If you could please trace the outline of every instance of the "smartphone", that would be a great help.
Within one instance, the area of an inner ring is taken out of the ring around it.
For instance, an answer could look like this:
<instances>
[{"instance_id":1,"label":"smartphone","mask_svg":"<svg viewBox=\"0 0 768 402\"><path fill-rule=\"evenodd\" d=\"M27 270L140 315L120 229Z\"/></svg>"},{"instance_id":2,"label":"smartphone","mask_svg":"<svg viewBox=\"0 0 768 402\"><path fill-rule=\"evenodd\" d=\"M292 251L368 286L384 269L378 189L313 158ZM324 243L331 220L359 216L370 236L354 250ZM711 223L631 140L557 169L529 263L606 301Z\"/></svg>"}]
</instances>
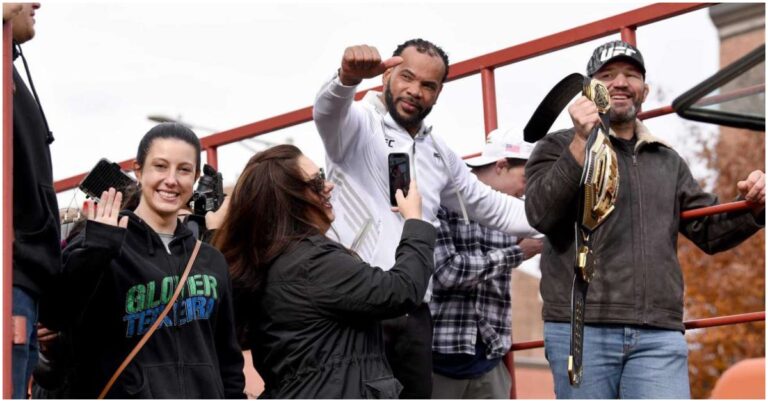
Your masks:
<instances>
[{"instance_id":1,"label":"smartphone","mask_svg":"<svg viewBox=\"0 0 768 402\"><path fill-rule=\"evenodd\" d=\"M78 187L89 197L98 201L104 191L107 191L111 186L118 191L124 191L130 184L135 183L133 179L122 171L117 163L111 162L105 158L101 158L80 183Z\"/></svg>"},{"instance_id":2,"label":"smartphone","mask_svg":"<svg viewBox=\"0 0 768 402\"><path fill-rule=\"evenodd\" d=\"M388 157L389 183L390 202L392 206L397 206L397 204L395 196L397 189L401 189L406 197L407 196L410 183L410 170L409 155L406 153L391 153Z\"/></svg>"}]
</instances>

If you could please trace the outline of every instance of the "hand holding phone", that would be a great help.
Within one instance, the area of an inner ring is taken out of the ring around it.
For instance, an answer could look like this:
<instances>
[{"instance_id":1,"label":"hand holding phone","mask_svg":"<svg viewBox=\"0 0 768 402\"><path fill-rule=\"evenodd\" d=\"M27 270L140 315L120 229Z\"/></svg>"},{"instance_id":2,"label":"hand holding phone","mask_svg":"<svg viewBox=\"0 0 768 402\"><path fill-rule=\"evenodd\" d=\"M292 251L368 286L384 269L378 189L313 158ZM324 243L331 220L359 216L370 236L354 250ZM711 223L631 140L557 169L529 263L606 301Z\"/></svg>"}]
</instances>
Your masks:
<instances>
[{"instance_id":1,"label":"hand holding phone","mask_svg":"<svg viewBox=\"0 0 768 402\"><path fill-rule=\"evenodd\" d=\"M404 219L422 219L422 203L421 196L418 190L415 180L411 180L409 185L408 196L404 196L402 190L398 189L396 196L398 207L392 207L392 212L399 212Z\"/></svg>"}]
</instances>

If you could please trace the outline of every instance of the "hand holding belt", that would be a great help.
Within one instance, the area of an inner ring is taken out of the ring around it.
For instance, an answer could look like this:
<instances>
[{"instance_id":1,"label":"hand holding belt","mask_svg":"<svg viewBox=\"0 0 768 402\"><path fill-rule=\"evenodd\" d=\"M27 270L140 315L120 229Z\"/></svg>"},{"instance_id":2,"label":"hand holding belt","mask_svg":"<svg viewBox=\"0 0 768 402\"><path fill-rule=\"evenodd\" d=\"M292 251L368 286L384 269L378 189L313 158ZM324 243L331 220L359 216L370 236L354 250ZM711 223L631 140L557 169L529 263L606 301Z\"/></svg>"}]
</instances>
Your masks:
<instances>
[{"instance_id":1,"label":"hand holding belt","mask_svg":"<svg viewBox=\"0 0 768 402\"><path fill-rule=\"evenodd\" d=\"M568 103L579 91L596 104L602 123L594 128L587 139L585 161L581 179L581 193L575 226L576 256L571 308L571 342L568 363L569 382L574 386L579 386L582 378L583 333L587 290L595 271L592 247L592 233L613 211L617 197L619 183L618 162L609 138L610 127L607 112L610 108L610 98L608 89L599 81L574 73L561 80L548 94L536 110L524 130L525 141L536 141L546 135L554 121Z\"/></svg>"}]
</instances>

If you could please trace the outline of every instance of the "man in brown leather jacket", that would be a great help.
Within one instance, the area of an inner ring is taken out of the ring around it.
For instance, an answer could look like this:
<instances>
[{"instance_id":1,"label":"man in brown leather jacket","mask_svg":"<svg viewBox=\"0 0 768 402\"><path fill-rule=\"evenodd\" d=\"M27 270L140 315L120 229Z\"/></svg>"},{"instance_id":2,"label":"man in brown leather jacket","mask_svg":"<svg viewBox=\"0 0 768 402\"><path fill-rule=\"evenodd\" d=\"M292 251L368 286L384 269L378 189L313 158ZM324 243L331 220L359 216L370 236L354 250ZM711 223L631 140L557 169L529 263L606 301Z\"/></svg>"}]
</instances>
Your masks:
<instances>
[{"instance_id":1,"label":"man in brown leather jacket","mask_svg":"<svg viewBox=\"0 0 768 402\"><path fill-rule=\"evenodd\" d=\"M596 273L589 286L586 304L583 355L583 377L579 388L569 385L567 370L571 328L570 321L571 289L574 277L575 246L574 229L580 197L579 185L584 163L586 138L600 120L596 106L586 97L579 98L567 109L575 127L548 135L539 141L526 166L526 212L530 225L547 235L541 261L545 350L555 381L557 398L690 398L687 365L687 347L683 334L683 278L676 254L677 234L681 233L709 254L732 248L764 226L765 181L763 171L754 171L736 185L742 198L755 203L753 210L711 216L689 221L680 221L681 211L718 204L717 198L701 189L682 158L661 140L653 136L636 116L649 91L643 58L638 49L623 41L613 41L596 48L587 66L588 75L603 82L609 90L612 105L609 112L611 141L617 154L620 184L614 211L592 235Z\"/></svg>"}]
</instances>

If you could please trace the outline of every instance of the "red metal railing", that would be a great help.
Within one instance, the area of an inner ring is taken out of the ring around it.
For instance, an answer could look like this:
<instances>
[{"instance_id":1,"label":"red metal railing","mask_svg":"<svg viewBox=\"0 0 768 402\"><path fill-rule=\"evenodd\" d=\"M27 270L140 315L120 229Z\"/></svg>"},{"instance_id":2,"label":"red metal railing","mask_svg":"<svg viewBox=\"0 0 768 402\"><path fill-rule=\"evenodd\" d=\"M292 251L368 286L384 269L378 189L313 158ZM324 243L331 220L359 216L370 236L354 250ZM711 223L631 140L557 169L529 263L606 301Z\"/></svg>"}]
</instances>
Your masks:
<instances>
[{"instance_id":1,"label":"red metal railing","mask_svg":"<svg viewBox=\"0 0 768 402\"><path fill-rule=\"evenodd\" d=\"M3 321L2 325L3 341L2 349L3 359L2 363L3 397L9 399L12 395L11 365L12 347L12 264L13 224L13 168L13 139L12 116L13 97L12 86L12 61L11 22L3 23L3 43L2 64L3 94L3 194L2 205L3 211L3 250L2 254L3 284Z\"/></svg>"},{"instance_id":2,"label":"red metal railing","mask_svg":"<svg viewBox=\"0 0 768 402\"><path fill-rule=\"evenodd\" d=\"M738 201L734 202L707 207L681 212L681 219L691 219L727 212L731 212L751 208L752 204L746 201Z\"/></svg>"},{"instance_id":3,"label":"red metal railing","mask_svg":"<svg viewBox=\"0 0 768 402\"><path fill-rule=\"evenodd\" d=\"M623 39L634 41L634 30L638 27L706 7L712 3L661 3L643 7L561 32L457 63L451 65L447 81L456 80L481 73L484 117L486 133L497 127L497 113L494 81L494 69L501 67L609 35L621 32ZM307 122L312 121L312 107L307 107L204 137L201 142L209 161L216 161L217 147ZM55 188L57 192L75 188L85 175L84 173L55 182ZM356 99L360 99L368 90L380 90L381 86L357 92ZM119 162L124 169L132 166L133 159Z\"/></svg>"},{"instance_id":4,"label":"red metal railing","mask_svg":"<svg viewBox=\"0 0 768 402\"><path fill-rule=\"evenodd\" d=\"M476 74L481 74L484 124L486 134L497 127L497 115L494 72L496 68L553 52L619 32L623 40L636 44L636 28L645 25L710 6L712 3L694 3L672 4L665 3L647 6L504 49L451 65L448 82ZM216 167L218 147L245 139L304 123L312 120L312 107L305 107L291 112L221 132L202 138L201 142L209 163ZM738 202L716 206L717 210L703 210L687 211L683 213L682 218L691 218L709 214L750 208L748 203ZM55 188L57 192L75 188L85 175L84 173L55 182ZM639 117L645 119L673 113L670 106L643 112ZM764 319L764 312L751 316L739 315L727 323L743 322ZM543 346L543 341L534 341L514 344L513 351ZM508 360L513 382L511 397L516 397L512 355L510 351ZM712 320L722 320L729 317L718 318L688 322L687 325L701 325L694 328L702 327ZM133 163L133 159L120 162L122 169L130 169ZM10 262L5 262L9 252L4 252L4 269L10 270ZM356 93L356 98L360 99L369 89ZM7 168L4 174L5 183L10 181ZM4 250L10 250L10 246L4 245ZM11 210L4 206L4 213ZM10 289L4 289L5 293L10 294ZM372 89L381 90L380 86Z\"/></svg>"}]
</instances>

